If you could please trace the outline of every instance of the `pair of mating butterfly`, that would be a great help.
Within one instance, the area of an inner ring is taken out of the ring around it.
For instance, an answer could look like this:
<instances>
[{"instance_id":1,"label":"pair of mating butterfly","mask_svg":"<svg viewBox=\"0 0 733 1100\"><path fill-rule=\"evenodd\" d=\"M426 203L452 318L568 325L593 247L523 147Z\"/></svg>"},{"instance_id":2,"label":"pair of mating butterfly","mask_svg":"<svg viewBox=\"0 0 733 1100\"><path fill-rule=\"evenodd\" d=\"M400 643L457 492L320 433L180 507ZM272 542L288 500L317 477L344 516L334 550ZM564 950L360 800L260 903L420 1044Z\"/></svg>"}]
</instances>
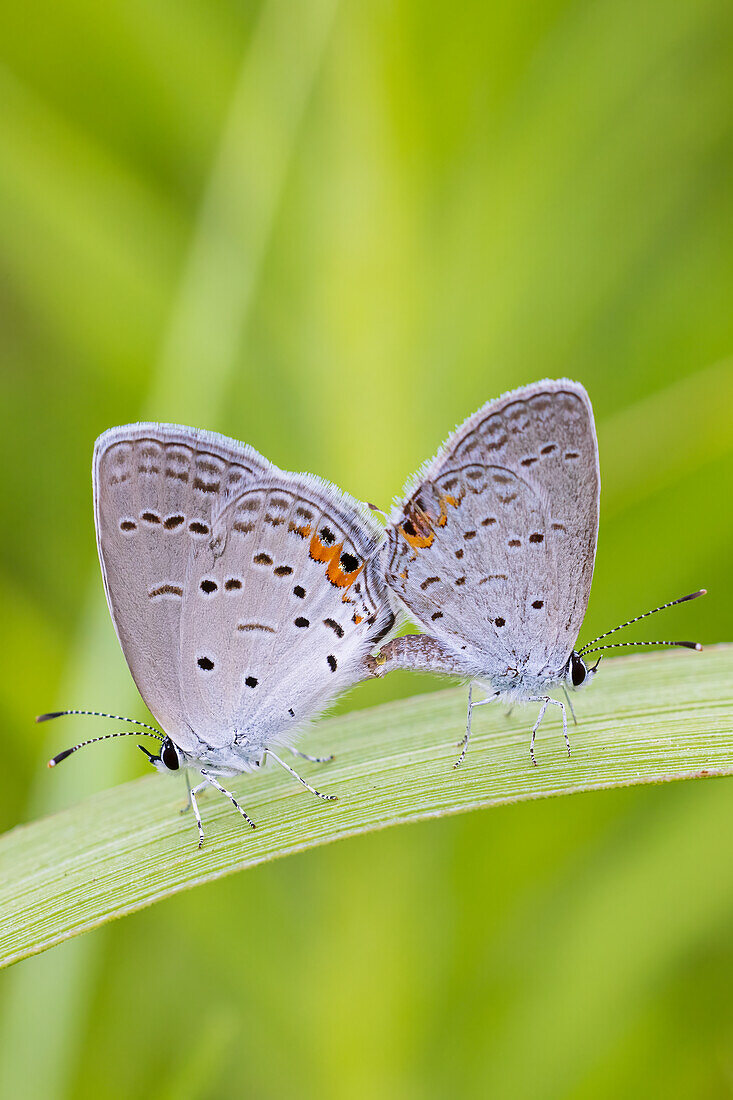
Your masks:
<instances>
[{"instance_id":1,"label":"pair of mating butterfly","mask_svg":"<svg viewBox=\"0 0 733 1100\"><path fill-rule=\"evenodd\" d=\"M298 732L341 691L366 678L400 668L445 673L487 686L488 698L474 703L469 686L468 717L460 764L470 737L472 708L493 698L541 704L529 747L533 764L535 733L549 704L559 706L569 753L565 704L548 696L547 688L583 685L596 673L584 660L611 631L575 650L588 601L597 541L600 482L596 436L589 397L580 384L563 380L538 382L485 405L456 430L433 461L415 475L384 530L370 509L314 475L282 472L250 447L205 431L160 424L136 424L105 431L94 448L93 479L97 541L108 604L131 674L164 735L142 722L134 723L162 741L159 757L143 750L158 770L195 769L203 779L189 791L202 845L204 835L196 795L208 784L228 796L251 826L251 819L216 778L254 770L269 756L319 797L330 799L305 782L273 749L291 746ZM385 642L404 610L424 631ZM701 647L692 642L618 643ZM51 767L83 746L77 745L51 759Z\"/></svg>"}]
</instances>

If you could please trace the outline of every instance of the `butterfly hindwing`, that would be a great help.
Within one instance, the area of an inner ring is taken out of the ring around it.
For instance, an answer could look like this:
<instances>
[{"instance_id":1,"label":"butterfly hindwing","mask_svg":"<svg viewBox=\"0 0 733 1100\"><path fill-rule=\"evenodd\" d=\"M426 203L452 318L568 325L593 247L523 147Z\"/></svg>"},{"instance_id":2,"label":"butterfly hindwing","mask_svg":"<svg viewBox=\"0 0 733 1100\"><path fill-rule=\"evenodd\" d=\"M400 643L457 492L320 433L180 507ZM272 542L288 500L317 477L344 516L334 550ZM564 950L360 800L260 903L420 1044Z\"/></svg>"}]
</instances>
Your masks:
<instances>
[{"instance_id":1,"label":"butterfly hindwing","mask_svg":"<svg viewBox=\"0 0 733 1100\"><path fill-rule=\"evenodd\" d=\"M211 744L234 742L250 746L288 739L288 732L326 707L336 694L364 676L363 659L393 622L375 554L379 530L344 508L332 489L312 478L289 475L282 479L274 477L242 494L220 518L212 545L202 545L195 554L181 626L181 648L189 667L183 668L183 688L188 716L213 714L217 717L207 738Z\"/></svg>"}]
</instances>

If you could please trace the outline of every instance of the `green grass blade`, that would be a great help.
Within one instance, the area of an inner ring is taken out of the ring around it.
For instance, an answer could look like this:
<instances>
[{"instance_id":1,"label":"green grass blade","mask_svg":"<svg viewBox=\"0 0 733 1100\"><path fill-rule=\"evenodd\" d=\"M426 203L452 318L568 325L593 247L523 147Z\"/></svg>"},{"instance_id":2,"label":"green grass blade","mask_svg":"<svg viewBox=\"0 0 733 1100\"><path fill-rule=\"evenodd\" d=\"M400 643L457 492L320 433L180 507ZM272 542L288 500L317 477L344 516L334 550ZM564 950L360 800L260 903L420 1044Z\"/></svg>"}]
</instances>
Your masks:
<instances>
[{"instance_id":1,"label":"green grass blade","mask_svg":"<svg viewBox=\"0 0 733 1100\"><path fill-rule=\"evenodd\" d=\"M370 830L509 802L618 786L724 775L733 771L733 646L720 646L698 655L665 652L606 661L592 688L576 697L579 725L573 732L573 759L568 761L557 721L543 724L537 746L539 767L531 768L527 752L530 711L515 710L508 719L496 706L474 713L474 736L465 766L457 772L452 767L465 717L466 692L458 688L387 704L325 721L318 728L316 748L336 750L338 759L322 769L303 763L303 772L325 791L339 793L338 804L324 804L304 793L292 779L274 768L237 780L232 787L260 828L252 834L225 800L213 794L202 801L208 845L197 852L195 827L190 815L181 816L182 784L152 776L116 787L61 813L18 828L0 838L0 965L6 965L186 888L259 863Z\"/></svg>"}]
</instances>

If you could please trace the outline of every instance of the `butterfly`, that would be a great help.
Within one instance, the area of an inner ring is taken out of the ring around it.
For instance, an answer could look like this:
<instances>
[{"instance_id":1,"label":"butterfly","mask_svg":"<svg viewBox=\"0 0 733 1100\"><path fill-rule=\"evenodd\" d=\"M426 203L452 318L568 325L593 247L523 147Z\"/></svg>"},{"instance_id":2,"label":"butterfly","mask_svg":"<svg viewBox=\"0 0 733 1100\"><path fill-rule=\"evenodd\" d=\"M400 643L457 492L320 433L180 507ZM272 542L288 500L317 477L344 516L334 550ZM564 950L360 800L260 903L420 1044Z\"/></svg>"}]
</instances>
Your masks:
<instances>
[{"instance_id":1,"label":"butterfly","mask_svg":"<svg viewBox=\"0 0 733 1100\"><path fill-rule=\"evenodd\" d=\"M435 458L412 477L392 515L381 553L386 584L423 633L393 639L368 663L376 676L398 668L437 672L469 680L467 725L457 766L463 762L470 737L472 709L497 698L510 702L537 702L541 707L530 738L530 759L535 764L535 735L549 705L560 708L566 745L570 753L565 704L547 693L562 687L572 712L568 686L576 689L591 681L599 665L587 666L586 657L614 645L676 645L700 649L694 642L627 642L596 646L602 638L655 612L704 594L704 589L638 616L576 649L589 598L597 545L600 492L598 447L590 398L581 384L565 379L539 381L486 404L454 431ZM489 696L475 702L471 696L474 682L484 686Z\"/></svg>"},{"instance_id":2,"label":"butterfly","mask_svg":"<svg viewBox=\"0 0 733 1100\"><path fill-rule=\"evenodd\" d=\"M207 785L225 795L253 828L255 824L217 777L253 771L269 756L317 796L329 800L297 774L274 750L292 747L301 729L342 691L369 674L364 660L395 625L377 553L384 532L367 507L315 475L283 472L250 447L217 434L168 424L142 423L109 429L96 442L93 465L94 510L98 549L108 606L122 649L138 689L163 733L140 721L139 730L104 736L151 735L162 742L157 755L140 746L157 769L168 773L190 768L202 778L189 792L202 847L204 834L196 796ZM85 745L105 738L98 736L64 751L49 761L52 767ZM39 721L65 714L96 713L71 710L41 716Z\"/></svg>"}]
</instances>

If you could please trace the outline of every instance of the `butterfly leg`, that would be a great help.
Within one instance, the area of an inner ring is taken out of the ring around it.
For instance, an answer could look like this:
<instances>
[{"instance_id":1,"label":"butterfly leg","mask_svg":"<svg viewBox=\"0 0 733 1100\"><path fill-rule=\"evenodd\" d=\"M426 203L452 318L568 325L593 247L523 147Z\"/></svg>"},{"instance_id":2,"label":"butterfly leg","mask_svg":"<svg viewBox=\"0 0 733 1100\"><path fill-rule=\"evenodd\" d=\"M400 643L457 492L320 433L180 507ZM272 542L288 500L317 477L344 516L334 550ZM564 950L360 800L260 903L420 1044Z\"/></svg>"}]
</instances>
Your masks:
<instances>
[{"instance_id":1,"label":"butterfly leg","mask_svg":"<svg viewBox=\"0 0 733 1100\"><path fill-rule=\"evenodd\" d=\"M201 773L204 778L204 782L191 790L191 800L197 820L197 824L199 829L199 849L202 846L204 837L199 813L195 795L208 785L212 786L231 801L233 805L246 821L252 829L256 828L255 824L250 818L231 793L225 788L210 774L202 769Z\"/></svg>"},{"instance_id":2,"label":"butterfly leg","mask_svg":"<svg viewBox=\"0 0 733 1100\"><path fill-rule=\"evenodd\" d=\"M324 794L313 787L309 784L293 769L270 749L266 748L265 753L270 755L280 766L296 779L309 791L316 796L323 800L329 801L333 801L337 800L337 795L332 795Z\"/></svg>"},{"instance_id":3,"label":"butterfly leg","mask_svg":"<svg viewBox=\"0 0 733 1100\"><path fill-rule=\"evenodd\" d=\"M295 749L290 749L290 752L294 755L313 763L327 763L333 761L335 755L331 754L327 756L312 756Z\"/></svg>"},{"instance_id":4,"label":"butterfly leg","mask_svg":"<svg viewBox=\"0 0 733 1100\"><path fill-rule=\"evenodd\" d=\"M474 702L472 700L472 691L473 683L469 684L467 719L466 732L463 738L459 744L462 750L458 759L453 765L454 769L459 767L464 762L471 733L471 722L472 710L476 707L483 705L493 700L498 693L493 693L485 699Z\"/></svg>"},{"instance_id":5,"label":"butterfly leg","mask_svg":"<svg viewBox=\"0 0 733 1100\"><path fill-rule=\"evenodd\" d=\"M199 839L198 848L201 849L204 842L204 833L200 814L196 798L197 794L209 784L205 781L192 788L189 786L189 794L190 802L194 812L197 824L199 835Z\"/></svg>"},{"instance_id":6,"label":"butterfly leg","mask_svg":"<svg viewBox=\"0 0 733 1100\"><path fill-rule=\"evenodd\" d=\"M530 746L530 755L533 765L536 766L537 762L534 753L534 748L536 732L544 716L548 705L555 705L560 707L562 713L563 729L563 733L569 757L570 755L570 745L567 726L567 720L565 704L548 696L543 697L536 697L528 701L541 702L542 704L538 717L533 727L532 732Z\"/></svg>"},{"instance_id":7,"label":"butterfly leg","mask_svg":"<svg viewBox=\"0 0 733 1100\"><path fill-rule=\"evenodd\" d=\"M563 684L563 691L573 719L573 721L576 726L578 724L574 709L569 693L565 684Z\"/></svg>"}]
</instances>

